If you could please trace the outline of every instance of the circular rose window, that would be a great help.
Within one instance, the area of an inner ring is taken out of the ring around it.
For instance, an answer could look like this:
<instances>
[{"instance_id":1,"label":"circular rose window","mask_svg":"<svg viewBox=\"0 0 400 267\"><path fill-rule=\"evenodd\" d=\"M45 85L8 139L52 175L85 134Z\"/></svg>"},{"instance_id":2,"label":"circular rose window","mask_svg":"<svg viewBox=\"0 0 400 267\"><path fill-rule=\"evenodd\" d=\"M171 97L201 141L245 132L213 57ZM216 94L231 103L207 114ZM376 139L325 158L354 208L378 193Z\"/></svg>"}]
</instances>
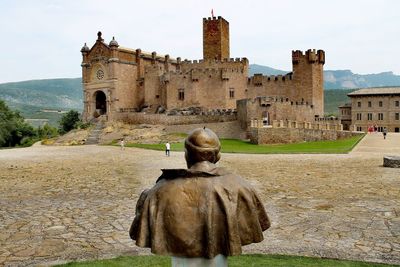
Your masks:
<instances>
[{"instance_id":1,"label":"circular rose window","mask_svg":"<svg viewBox=\"0 0 400 267\"><path fill-rule=\"evenodd\" d=\"M97 69L96 77L97 75L97 79L102 80L104 77L104 71L100 69L98 71Z\"/></svg>"}]
</instances>

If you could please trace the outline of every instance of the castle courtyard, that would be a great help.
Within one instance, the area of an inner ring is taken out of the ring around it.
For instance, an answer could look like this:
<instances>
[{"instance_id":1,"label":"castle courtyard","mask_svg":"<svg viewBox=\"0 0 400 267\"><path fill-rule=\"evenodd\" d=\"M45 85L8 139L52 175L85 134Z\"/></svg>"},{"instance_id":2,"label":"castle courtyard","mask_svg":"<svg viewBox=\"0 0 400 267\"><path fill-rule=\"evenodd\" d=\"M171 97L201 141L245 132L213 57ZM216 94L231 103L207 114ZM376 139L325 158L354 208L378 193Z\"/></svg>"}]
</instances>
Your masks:
<instances>
[{"instance_id":1,"label":"castle courtyard","mask_svg":"<svg viewBox=\"0 0 400 267\"><path fill-rule=\"evenodd\" d=\"M142 190L153 185L160 174L160 168L186 168L183 152L172 152L170 157L166 157L163 151L156 151L127 148L121 152L120 147L102 146L37 146L26 148L0 150L0 266L46 265L75 260L115 257L121 255L135 255L150 254L149 250L136 247L127 233L134 216L136 201ZM385 141L380 133L367 135L350 154L331 155L259 155L223 154L219 164L246 178L257 188L272 222L272 227L264 233L265 241L244 247L244 253L288 254L383 262L400 264L400 170L382 167L383 155L400 154L400 134L390 133Z\"/></svg>"}]
</instances>

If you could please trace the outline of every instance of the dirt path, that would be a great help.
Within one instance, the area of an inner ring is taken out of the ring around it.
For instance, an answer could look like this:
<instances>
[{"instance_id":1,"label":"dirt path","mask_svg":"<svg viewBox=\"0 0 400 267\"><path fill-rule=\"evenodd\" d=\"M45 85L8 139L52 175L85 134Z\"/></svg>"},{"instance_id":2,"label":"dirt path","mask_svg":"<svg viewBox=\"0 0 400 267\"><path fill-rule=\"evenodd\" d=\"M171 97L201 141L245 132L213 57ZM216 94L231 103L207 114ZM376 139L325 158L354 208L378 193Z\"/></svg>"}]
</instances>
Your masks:
<instances>
[{"instance_id":1,"label":"dirt path","mask_svg":"<svg viewBox=\"0 0 400 267\"><path fill-rule=\"evenodd\" d=\"M142 189L153 185L162 168L186 167L182 153L172 153L170 158L165 157L163 152L128 148L122 152L118 147L98 146L51 147L35 146L22 149L0 150L0 265L17 266L44 264L82 259L104 258L120 255L150 253L147 249L138 249L129 238L128 230L134 215L134 205ZM386 141L379 134L367 136L352 153L345 155L255 155L223 154L220 164L245 177L257 187L273 222L272 228L265 232L265 241L244 247L245 253L275 253L355 259L385 262L400 263L400 169L382 168L382 155L400 153L400 134L389 134Z\"/></svg>"}]
</instances>

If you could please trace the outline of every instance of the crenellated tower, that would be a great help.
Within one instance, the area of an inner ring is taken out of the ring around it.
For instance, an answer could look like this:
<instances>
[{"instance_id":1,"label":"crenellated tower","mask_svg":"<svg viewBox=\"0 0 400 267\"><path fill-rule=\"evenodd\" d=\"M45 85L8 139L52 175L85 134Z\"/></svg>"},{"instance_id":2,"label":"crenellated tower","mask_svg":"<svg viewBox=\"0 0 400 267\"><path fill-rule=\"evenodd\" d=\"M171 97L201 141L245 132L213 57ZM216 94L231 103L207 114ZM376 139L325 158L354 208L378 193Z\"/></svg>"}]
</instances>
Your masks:
<instances>
[{"instance_id":1,"label":"crenellated tower","mask_svg":"<svg viewBox=\"0 0 400 267\"><path fill-rule=\"evenodd\" d=\"M324 99L323 76L323 66L325 62L325 52L322 50L308 49L304 54L301 50L292 51L293 77L295 94L294 98L300 101L308 102L314 106L315 114L324 117Z\"/></svg>"},{"instance_id":2,"label":"crenellated tower","mask_svg":"<svg viewBox=\"0 0 400 267\"><path fill-rule=\"evenodd\" d=\"M206 60L214 59L221 60L226 59L230 57L229 38L229 22L220 16L216 17L203 18L203 58Z\"/></svg>"}]
</instances>

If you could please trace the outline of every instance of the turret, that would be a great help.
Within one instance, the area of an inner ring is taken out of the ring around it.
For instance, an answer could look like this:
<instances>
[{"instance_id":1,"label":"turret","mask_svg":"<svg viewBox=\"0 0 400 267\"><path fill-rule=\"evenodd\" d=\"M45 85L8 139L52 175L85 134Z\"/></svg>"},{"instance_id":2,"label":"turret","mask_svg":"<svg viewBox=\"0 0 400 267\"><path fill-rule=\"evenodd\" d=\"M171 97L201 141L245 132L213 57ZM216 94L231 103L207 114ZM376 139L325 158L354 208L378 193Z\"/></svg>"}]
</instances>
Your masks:
<instances>
[{"instance_id":1,"label":"turret","mask_svg":"<svg viewBox=\"0 0 400 267\"><path fill-rule=\"evenodd\" d=\"M296 91L293 97L299 101L306 101L312 104L315 109L315 114L321 117L324 115L323 69L323 65L325 64L325 52L322 50L309 49L304 54L301 50L292 51L293 77Z\"/></svg>"},{"instance_id":2,"label":"turret","mask_svg":"<svg viewBox=\"0 0 400 267\"><path fill-rule=\"evenodd\" d=\"M219 15L218 18L214 17L210 18L203 18L203 58L206 60L221 60L230 58L229 37L229 22L224 19Z\"/></svg>"}]
</instances>

